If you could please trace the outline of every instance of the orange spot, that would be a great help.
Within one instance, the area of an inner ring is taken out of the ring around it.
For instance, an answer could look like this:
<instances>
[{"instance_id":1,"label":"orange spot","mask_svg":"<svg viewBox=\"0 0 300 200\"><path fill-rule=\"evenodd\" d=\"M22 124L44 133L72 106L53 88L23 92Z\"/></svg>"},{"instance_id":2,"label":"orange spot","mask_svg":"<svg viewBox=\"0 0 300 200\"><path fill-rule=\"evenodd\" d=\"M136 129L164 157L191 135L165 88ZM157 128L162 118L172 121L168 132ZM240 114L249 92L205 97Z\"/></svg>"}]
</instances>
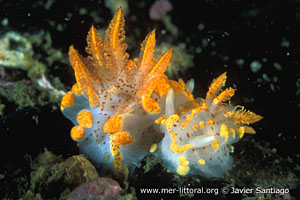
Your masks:
<instances>
[{"instance_id":1,"label":"orange spot","mask_svg":"<svg viewBox=\"0 0 300 200\"><path fill-rule=\"evenodd\" d=\"M81 110L79 114L78 112L77 119L77 120L80 126L82 126L84 128L91 128L93 124L93 117L90 111L88 110L82 110L82 112Z\"/></svg>"},{"instance_id":2,"label":"orange spot","mask_svg":"<svg viewBox=\"0 0 300 200\"><path fill-rule=\"evenodd\" d=\"M129 59L127 65L128 68L133 68L134 64L133 60Z\"/></svg>"},{"instance_id":3,"label":"orange spot","mask_svg":"<svg viewBox=\"0 0 300 200\"><path fill-rule=\"evenodd\" d=\"M220 149L219 146L219 142L217 138L213 143L210 144L212 148L213 148L215 152L219 150Z\"/></svg>"},{"instance_id":4,"label":"orange spot","mask_svg":"<svg viewBox=\"0 0 300 200\"><path fill-rule=\"evenodd\" d=\"M160 113L160 107L159 105L155 100L148 96L143 96L142 99L141 104L142 102L142 108L143 106L144 110L150 113L156 114Z\"/></svg>"},{"instance_id":5,"label":"orange spot","mask_svg":"<svg viewBox=\"0 0 300 200\"><path fill-rule=\"evenodd\" d=\"M206 121L208 122L207 123L211 126L215 125L214 124L214 121L210 119Z\"/></svg>"},{"instance_id":6,"label":"orange spot","mask_svg":"<svg viewBox=\"0 0 300 200\"><path fill-rule=\"evenodd\" d=\"M76 141L78 141L82 139L85 135L85 131L83 127L81 126L75 126L71 129L71 133L70 134L72 139Z\"/></svg>"},{"instance_id":7,"label":"orange spot","mask_svg":"<svg viewBox=\"0 0 300 200\"><path fill-rule=\"evenodd\" d=\"M186 160L185 156L180 156L178 162L179 162L179 166L177 168L177 170L176 170L179 175L185 175L189 172L189 168L190 169L188 165L189 165L189 161Z\"/></svg>"},{"instance_id":8,"label":"orange spot","mask_svg":"<svg viewBox=\"0 0 300 200\"><path fill-rule=\"evenodd\" d=\"M195 131L198 129L198 125L194 125L193 128L194 132Z\"/></svg>"},{"instance_id":9,"label":"orange spot","mask_svg":"<svg viewBox=\"0 0 300 200\"><path fill-rule=\"evenodd\" d=\"M149 151L152 153L156 151L155 150L157 149L157 144L155 143L153 144L152 144Z\"/></svg>"},{"instance_id":10,"label":"orange spot","mask_svg":"<svg viewBox=\"0 0 300 200\"><path fill-rule=\"evenodd\" d=\"M200 127L204 128L205 126L205 122L204 121L200 121L199 123Z\"/></svg>"},{"instance_id":11,"label":"orange spot","mask_svg":"<svg viewBox=\"0 0 300 200\"><path fill-rule=\"evenodd\" d=\"M199 159L201 160L198 160L199 165L205 165L205 160L203 159Z\"/></svg>"},{"instance_id":12,"label":"orange spot","mask_svg":"<svg viewBox=\"0 0 300 200\"><path fill-rule=\"evenodd\" d=\"M180 175L184 176L185 175L188 173L190 168L188 167L190 166L179 165L177 168L176 172Z\"/></svg>"},{"instance_id":13,"label":"orange spot","mask_svg":"<svg viewBox=\"0 0 300 200\"><path fill-rule=\"evenodd\" d=\"M105 124L104 123L103 130L104 132L111 133L117 132L122 130L122 128L124 116L120 115L119 115L111 117Z\"/></svg>"},{"instance_id":14,"label":"orange spot","mask_svg":"<svg viewBox=\"0 0 300 200\"><path fill-rule=\"evenodd\" d=\"M180 156L178 162L179 160L179 164L185 166L189 165L189 161L186 160L185 156Z\"/></svg>"},{"instance_id":15,"label":"orange spot","mask_svg":"<svg viewBox=\"0 0 300 200\"><path fill-rule=\"evenodd\" d=\"M127 131L121 131L116 133L110 134L110 137L115 144L122 145L127 145L133 143L134 139Z\"/></svg>"},{"instance_id":16,"label":"orange spot","mask_svg":"<svg viewBox=\"0 0 300 200\"><path fill-rule=\"evenodd\" d=\"M75 99L73 93L71 92L67 92L63 97L61 103L61 107L60 105L61 110L65 110L63 109L71 106L75 103Z\"/></svg>"}]
</instances>

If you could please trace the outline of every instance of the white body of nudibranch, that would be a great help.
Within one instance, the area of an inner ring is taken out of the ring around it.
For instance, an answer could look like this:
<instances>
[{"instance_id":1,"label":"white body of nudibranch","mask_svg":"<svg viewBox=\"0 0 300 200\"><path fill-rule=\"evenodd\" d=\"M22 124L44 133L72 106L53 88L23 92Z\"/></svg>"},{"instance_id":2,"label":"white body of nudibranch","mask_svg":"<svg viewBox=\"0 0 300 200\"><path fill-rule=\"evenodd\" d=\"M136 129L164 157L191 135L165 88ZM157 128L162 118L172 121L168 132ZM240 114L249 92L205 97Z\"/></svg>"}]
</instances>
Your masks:
<instances>
[{"instance_id":1,"label":"white body of nudibranch","mask_svg":"<svg viewBox=\"0 0 300 200\"><path fill-rule=\"evenodd\" d=\"M155 38L155 30L148 34L141 46L141 52L139 57L131 60L126 52L125 34L124 25L125 21L120 8L110 23L104 40L92 25L87 38L87 45L86 52L90 55L86 58L81 55L71 46L69 52L70 62L75 72L76 83L71 90L64 95L61 104L62 113L74 123L71 133L72 139L78 143L81 151L97 166L106 167L120 177L127 178L128 171L132 172L141 159L150 152L161 158L165 167L174 171L181 175L192 174L199 174L209 177L219 177L231 168L232 160L229 154L230 144L238 141L246 133L255 133L254 129L247 125L263 118L238 106L234 107L226 103L234 94L235 90L231 88L221 91L226 79L226 72L213 81L204 99L194 99L192 92L194 85L193 80L185 84L182 80L176 81L169 80L164 73L172 57L172 48L157 58L154 58Z\"/></svg>"},{"instance_id":2,"label":"white body of nudibranch","mask_svg":"<svg viewBox=\"0 0 300 200\"><path fill-rule=\"evenodd\" d=\"M153 145L153 151L155 155L161 158L165 167L174 171L181 175L192 174L199 174L208 177L219 177L232 168L232 160L230 153L233 148L231 145L241 139L245 133L255 133L254 129L247 125L261 119L261 117L249 111L244 111L242 106L238 106L234 107L223 103L230 99L234 94L234 89L230 88L225 90L219 94L221 87L225 84L226 74L224 73L212 83L205 99L198 98L193 101L182 101L183 98L180 96L181 101L176 100L180 94L174 94L172 88L167 94L164 119L159 121L160 126L160 130L164 133L164 137L160 143Z\"/></svg>"}]
</instances>

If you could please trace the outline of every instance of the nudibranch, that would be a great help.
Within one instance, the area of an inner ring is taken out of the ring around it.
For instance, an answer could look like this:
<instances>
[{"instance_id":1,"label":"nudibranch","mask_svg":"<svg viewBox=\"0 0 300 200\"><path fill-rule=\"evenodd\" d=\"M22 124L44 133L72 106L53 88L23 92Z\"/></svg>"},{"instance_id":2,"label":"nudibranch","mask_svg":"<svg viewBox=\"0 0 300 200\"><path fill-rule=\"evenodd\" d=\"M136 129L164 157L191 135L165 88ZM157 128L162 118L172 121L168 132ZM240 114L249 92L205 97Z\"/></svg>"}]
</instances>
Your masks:
<instances>
[{"instance_id":1,"label":"nudibranch","mask_svg":"<svg viewBox=\"0 0 300 200\"><path fill-rule=\"evenodd\" d=\"M230 145L241 139L245 133L254 134L255 130L248 124L259 121L262 117L244 109L244 107L227 105L226 102L235 94L235 89L229 88L221 92L221 88L225 85L226 77L226 72L213 81L206 95L206 99L198 98L193 101L189 101L179 104L174 103L177 97L172 89L169 90L166 101L168 102L165 108L165 114L161 120L155 121L161 125L161 132L165 133L162 141L158 144L154 144L157 149L154 153L163 159L163 165L181 175L192 174L199 174L208 177L219 177L231 168L232 164L232 160L229 154L231 147Z\"/></svg>"},{"instance_id":2,"label":"nudibranch","mask_svg":"<svg viewBox=\"0 0 300 200\"><path fill-rule=\"evenodd\" d=\"M108 168L120 177L126 178L129 172L133 172L139 161L148 153L152 153L162 159L164 166L182 175L190 173L218 177L231 168L231 159L229 154L230 144L238 141L246 133L254 134L255 130L248 125L263 118L239 106L235 107L225 103L234 95L235 90L231 88L221 91L226 79L226 72L214 80L210 87L205 99L195 98L192 94L194 84L193 80L185 83L181 80L177 81L169 80L164 73L171 59L172 48L157 58L154 58L155 36L155 30L148 34L142 44L139 57L132 60L126 52L125 34L124 25L125 21L120 8L111 21L103 39L94 27L92 26L88 34L86 52L90 55L86 58L82 56L71 46L69 52L70 62L74 70L76 81L71 90L64 95L61 104L61 112L76 125L71 130L71 138L77 142L81 151L99 168Z\"/></svg>"}]
</instances>

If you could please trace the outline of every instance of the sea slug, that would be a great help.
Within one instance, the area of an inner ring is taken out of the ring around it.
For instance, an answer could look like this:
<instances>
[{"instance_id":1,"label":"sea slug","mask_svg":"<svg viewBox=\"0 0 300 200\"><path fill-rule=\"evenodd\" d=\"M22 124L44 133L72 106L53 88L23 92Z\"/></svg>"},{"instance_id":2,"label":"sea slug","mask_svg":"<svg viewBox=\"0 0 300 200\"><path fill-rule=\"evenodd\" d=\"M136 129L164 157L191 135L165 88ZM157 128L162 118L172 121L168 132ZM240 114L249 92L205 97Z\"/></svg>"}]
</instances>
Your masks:
<instances>
[{"instance_id":1,"label":"sea slug","mask_svg":"<svg viewBox=\"0 0 300 200\"><path fill-rule=\"evenodd\" d=\"M152 153L162 159L164 166L181 175L185 175L189 173L210 177L218 177L231 168L232 162L230 155L230 145L238 141L246 133L254 134L255 130L248 125L260 120L262 117L246 110L241 106L233 106L227 103L234 94L235 89L229 88L222 91L226 78L226 72L214 80L209 88L205 99L195 98L192 93L194 86L193 80L188 82L169 80L164 73L172 57L172 49L168 50L157 58L154 58L155 36L155 30L148 34L142 44L139 57L132 60L126 52L125 34L124 25L125 21L121 9L119 9L112 20L106 32L104 40L93 26L88 33L86 52L90 55L86 58L82 56L71 46L69 52L70 62L75 72L76 82L71 90L64 95L61 104L62 113L75 124L71 131L71 138L78 142L80 150L99 168L107 168L111 170L118 176L124 178L134 171L137 164L145 155Z\"/></svg>"}]
</instances>

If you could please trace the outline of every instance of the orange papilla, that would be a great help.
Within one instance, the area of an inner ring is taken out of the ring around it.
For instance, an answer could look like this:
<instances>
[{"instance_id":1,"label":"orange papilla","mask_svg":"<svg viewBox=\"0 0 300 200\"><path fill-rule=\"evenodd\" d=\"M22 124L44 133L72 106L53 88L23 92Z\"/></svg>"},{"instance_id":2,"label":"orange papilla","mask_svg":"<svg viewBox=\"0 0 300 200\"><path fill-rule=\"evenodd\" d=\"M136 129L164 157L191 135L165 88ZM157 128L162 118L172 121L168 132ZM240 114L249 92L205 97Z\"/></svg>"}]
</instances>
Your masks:
<instances>
[{"instance_id":1,"label":"orange papilla","mask_svg":"<svg viewBox=\"0 0 300 200\"><path fill-rule=\"evenodd\" d=\"M112 140L115 144L122 145L126 145L131 144L134 140L134 138L126 131L121 131L116 133L110 134L111 141Z\"/></svg>"},{"instance_id":2,"label":"orange papilla","mask_svg":"<svg viewBox=\"0 0 300 200\"><path fill-rule=\"evenodd\" d=\"M159 105L155 100L148 96L143 96L141 101L142 105L142 106L144 109L146 111L150 113L156 114L160 113L160 107Z\"/></svg>"},{"instance_id":3,"label":"orange papilla","mask_svg":"<svg viewBox=\"0 0 300 200\"><path fill-rule=\"evenodd\" d=\"M63 110L68 107L72 106L75 102L75 100L74 96L72 92L68 92L63 96L60 107L62 111Z\"/></svg>"},{"instance_id":4,"label":"orange papilla","mask_svg":"<svg viewBox=\"0 0 300 200\"><path fill-rule=\"evenodd\" d=\"M127 63L128 55L126 52L127 44L122 42L125 40L125 31L124 29L125 21L121 8L120 8L114 16L107 30L106 31L106 35L107 39L104 40L104 51L107 53L104 53L104 57L106 61L107 65L115 68L115 70L127 70Z\"/></svg>"},{"instance_id":5,"label":"orange papilla","mask_svg":"<svg viewBox=\"0 0 300 200\"><path fill-rule=\"evenodd\" d=\"M152 31L152 32L147 35L141 46L140 54L138 59L137 62L138 67L139 65L138 73L140 77L139 79L139 83L138 84L145 81L145 79L148 74L152 69L154 64L154 56L153 58L155 43L155 30Z\"/></svg>"},{"instance_id":6,"label":"orange papilla","mask_svg":"<svg viewBox=\"0 0 300 200\"><path fill-rule=\"evenodd\" d=\"M155 88L156 86L159 82L169 63L172 55L172 49L170 49L166 52L160 57L153 68L149 74L147 74L147 75L145 83L139 91L137 92L136 97L139 102L143 96L150 96Z\"/></svg>"},{"instance_id":7,"label":"orange papilla","mask_svg":"<svg viewBox=\"0 0 300 200\"><path fill-rule=\"evenodd\" d=\"M235 124L248 124L256 122L262 119L263 117L254 113L250 111L242 110L237 111L233 110L235 111L231 111L224 113L224 115L225 117L233 119L235 122Z\"/></svg>"},{"instance_id":8,"label":"orange papilla","mask_svg":"<svg viewBox=\"0 0 300 200\"><path fill-rule=\"evenodd\" d=\"M82 139L85 135L85 131L83 127L81 126L74 126L71 130L70 134L72 139L76 141L78 141Z\"/></svg>"},{"instance_id":9,"label":"orange papilla","mask_svg":"<svg viewBox=\"0 0 300 200\"><path fill-rule=\"evenodd\" d=\"M72 87L71 91L76 95L79 96L83 94L83 91L82 90L76 82Z\"/></svg>"},{"instance_id":10,"label":"orange papilla","mask_svg":"<svg viewBox=\"0 0 300 200\"><path fill-rule=\"evenodd\" d=\"M84 127L85 128L91 128L93 125L93 118L92 113L88 110L84 110L80 111L77 115L77 120L80 126Z\"/></svg>"},{"instance_id":11,"label":"orange papilla","mask_svg":"<svg viewBox=\"0 0 300 200\"><path fill-rule=\"evenodd\" d=\"M224 85L225 85L226 80L227 76L226 77L226 72L225 72L215 79L213 81L210 86L208 91L206 95L206 98L207 100L216 97L216 96Z\"/></svg>"},{"instance_id":12,"label":"orange papilla","mask_svg":"<svg viewBox=\"0 0 300 200\"><path fill-rule=\"evenodd\" d=\"M218 96L214 98L213 103L216 104L220 104L227 101L231 99L231 98L234 94L235 93L235 89L229 88L225 89L227 90L221 92Z\"/></svg>"},{"instance_id":13,"label":"orange papilla","mask_svg":"<svg viewBox=\"0 0 300 200\"><path fill-rule=\"evenodd\" d=\"M89 102L91 107L99 107L100 103L97 94L98 96L98 92L95 88L95 85L100 82L96 79L99 79L96 74L91 73L87 67L86 66L87 60L80 55L74 48L75 47L71 46L69 52L70 62L75 72L75 77L80 89L89 97Z\"/></svg>"},{"instance_id":14,"label":"orange papilla","mask_svg":"<svg viewBox=\"0 0 300 200\"><path fill-rule=\"evenodd\" d=\"M98 31L92 26L90 29L90 30L87 37L87 43L86 52L91 55L93 56L89 58L92 59L93 62L97 63L97 65L98 67L94 69L99 69L105 65L104 55L103 57L104 52L103 41Z\"/></svg>"},{"instance_id":15,"label":"orange papilla","mask_svg":"<svg viewBox=\"0 0 300 200\"><path fill-rule=\"evenodd\" d=\"M115 115L117 116L113 116L105 123L103 127L103 131L107 133L114 133L122 130L123 123L124 117L123 115Z\"/></svg>"}]
</instances>

